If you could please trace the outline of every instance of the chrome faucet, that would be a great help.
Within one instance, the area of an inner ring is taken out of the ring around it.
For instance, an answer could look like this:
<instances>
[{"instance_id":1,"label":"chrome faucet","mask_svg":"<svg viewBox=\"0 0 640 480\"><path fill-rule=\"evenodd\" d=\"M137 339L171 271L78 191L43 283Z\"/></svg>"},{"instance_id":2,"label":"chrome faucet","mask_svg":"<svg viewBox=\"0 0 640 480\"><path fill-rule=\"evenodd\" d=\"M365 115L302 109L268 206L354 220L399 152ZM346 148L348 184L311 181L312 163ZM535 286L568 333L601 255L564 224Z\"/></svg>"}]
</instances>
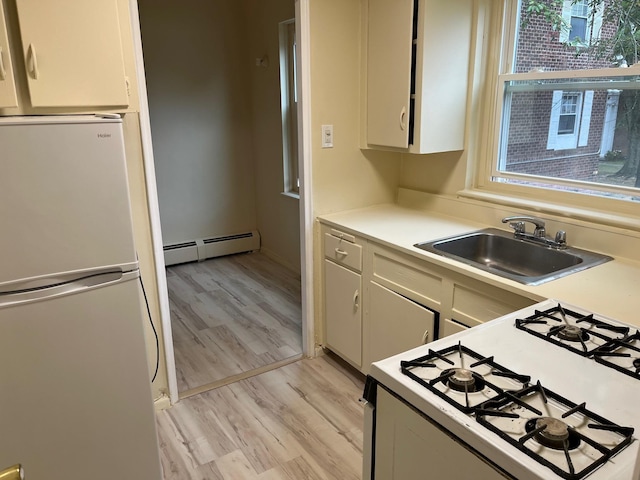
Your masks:
<instances>
[{"instance_id":1,"label":"chrome faucet","mask_svg":"<svg viewBox=\"0 0 640 480\"><path fill-rule=\"evenodd\" d=\"M563 249L567 247L566 238L566 232L561 230L557 232L554 239L548 238L546 235L545 223L541 218L526 216L510 216L502 219L502 223L509 223L509 226L514 229L514 234L515 238L531 241L537 243L541 243L552 248ZM531 223L536 226L533 233L526 233L525 223Z\"/></svg>"}]
</instances>

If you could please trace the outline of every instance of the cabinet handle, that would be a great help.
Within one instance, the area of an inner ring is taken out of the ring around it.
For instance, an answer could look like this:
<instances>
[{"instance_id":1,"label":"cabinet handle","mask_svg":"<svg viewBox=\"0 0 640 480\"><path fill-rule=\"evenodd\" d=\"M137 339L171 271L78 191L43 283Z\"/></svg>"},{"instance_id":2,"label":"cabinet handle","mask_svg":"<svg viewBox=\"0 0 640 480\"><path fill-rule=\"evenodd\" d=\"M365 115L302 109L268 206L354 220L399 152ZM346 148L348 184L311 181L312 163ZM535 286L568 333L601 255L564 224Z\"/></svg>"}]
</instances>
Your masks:
<instances>
[{"instance_id":1,"label":"cabinet handle","mask_svg":"<svg viewBox=\"0 0 640 480\"><path fill-rule=\"evenodd\" d=\"M425 331L422 338L422 342L423 344L427 344L429 340L429 330L425 330Z\"/></svg>"},{"instance_id":2,"label":"cabinet handle","mask_svg":"<svg viewBox=\"0 0 640 480\"><path fill-rule=\"evenodd\" d=\"M345 258L348 254L348 252L343 250L339 248L335 248L335 253L339 255L345 256Z\"/></svg>"},{"instance_id":3,"label":"cabinet handle","mask_svg":"<svg viewBox=\"0 0 640 480\"><path fill-rule=\"evenodd\" d=\"M36 52L35 48L33 44L29 44L27 55L27 68L33 79L37 80L39 76Z\"/></svg>"},{"instance_id":4,"label":"cabinet handle","mask_svg":"<svg viewBox=\"0 0 640 480\"><path fill-rule=\"evenodd\" d=\"M359 308L359 292L360 291L356 290L353 297L354 310L358 310Z\"/></svg>"},{"instance_id":5,"label":"cabinet handle","mask_svg":"<svg viewBox=\"0 0 640 480\"><path fill-rule=\"evenodd\" d=\"M4 53L1 46L0 47L0 80L5 80L6 78L6 71L4 63Z\"/></svg>"},{"instance_id":6,"label":"cabinet handle","mask_svg":"<svg viewBox=\"0 0 640 480\"><path fill-rule=\"evenodd\" d=\"M406 114L406 107L403 107L400 113L399 124L400 124L400 128L403 132L406 128L406 124L405 120Z\"/></svg>"}]
</instances>

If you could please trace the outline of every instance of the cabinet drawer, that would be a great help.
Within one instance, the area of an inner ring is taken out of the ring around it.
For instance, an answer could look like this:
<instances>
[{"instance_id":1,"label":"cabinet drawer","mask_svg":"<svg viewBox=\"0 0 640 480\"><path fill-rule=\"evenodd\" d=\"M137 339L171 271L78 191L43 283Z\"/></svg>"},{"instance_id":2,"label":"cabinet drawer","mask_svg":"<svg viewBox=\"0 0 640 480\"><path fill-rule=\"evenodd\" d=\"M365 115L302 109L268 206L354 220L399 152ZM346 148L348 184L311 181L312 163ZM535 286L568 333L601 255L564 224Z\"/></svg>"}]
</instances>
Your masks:
<instances>
[{"instance_id":1,"label":"cabinet drawer","mask_svg":"<svg viewBox=\"0 0 640 480\"><path fill-rule=\"evenodd\" d=\"M442 281L441 277L423 269L418 265L411 265L401 262L399 258L391 258L391 256L383 255L376 251L373 251L373 277L376 282L426 306L433 309L438 310L441 304L442 290Z\"/></svg>"},{"instance_id":2,"label":"cabinet drawer","mask_svg":"<svg viewBox=\"0 0 640 480\"><path fill-rule=\"evenodd\" d=\"M490 286L484 285L477 289L466 286L455 284L453 294L453 317L462 323L471 326L488 321L492 320L506 314L533 304L533 300Z\"/></svg>"},{"instance_id":3,"label":"cabinet drawer","mask_svg":"<svg viewBox=\"0 0 640 480\"><path fill-rule=\"evenodd\" d=\"M361 246L325 232L324 241L324 254L327 259L331 259L335 262L351 268L359 272L362 270L362 248Z\"/></svg>"}]
</instances>

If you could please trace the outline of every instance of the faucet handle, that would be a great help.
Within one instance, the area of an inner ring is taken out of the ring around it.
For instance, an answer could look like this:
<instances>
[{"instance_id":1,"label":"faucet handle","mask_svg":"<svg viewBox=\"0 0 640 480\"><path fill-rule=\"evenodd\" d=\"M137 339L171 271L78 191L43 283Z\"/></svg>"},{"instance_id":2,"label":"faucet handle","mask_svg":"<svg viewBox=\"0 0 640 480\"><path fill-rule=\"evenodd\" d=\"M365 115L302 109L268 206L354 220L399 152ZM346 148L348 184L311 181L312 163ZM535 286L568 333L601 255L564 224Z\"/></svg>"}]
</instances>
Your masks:
<instances>
[{"instance_id":1,"label":"faucet handle","mask_svg":"<svg viewBox=\"0 0 640 480\"><path fill-rule=\"evenodd\" d=\"M556 232L555 238L555 242L560 245L566 245L566 232L562 230L560 230Z\"/></svg>"}]
</instances>

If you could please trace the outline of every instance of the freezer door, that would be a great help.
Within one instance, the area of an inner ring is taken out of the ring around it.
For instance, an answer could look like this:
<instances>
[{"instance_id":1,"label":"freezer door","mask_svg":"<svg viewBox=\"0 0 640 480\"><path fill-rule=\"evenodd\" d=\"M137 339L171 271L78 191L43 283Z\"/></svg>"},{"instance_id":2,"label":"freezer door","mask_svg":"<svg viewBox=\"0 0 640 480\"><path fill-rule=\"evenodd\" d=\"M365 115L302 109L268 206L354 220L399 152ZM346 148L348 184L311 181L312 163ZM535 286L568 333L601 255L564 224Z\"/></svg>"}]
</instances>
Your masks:
<instances>
[{"instance_id":1,"label":"freezer door","mask_svg":"<svg viewBox=\"0 0 640 480\"><path fill-rule=\"evenodd\" d=\"M161 480L161 474L153 406L143 333L138 287L134 278L76 293L0 308L0 467L21 462L28 480Z\"/></svg>"},{"instance_id":2,"label":"freezer door","mask_svg":"<svg viewBox=\"0 0 640 480\"><path fill-rule=\"evenodd\" d=\"M100 267L135 263L135 258L121 119L81 121L68 118L45 120L39 118L7 119L0 120L0 144L2 171L0 178L0 217L3 221L3 231L0 237L0 253L2 260L0 283L61 272L80 271Z\"/></svg>"}]
</instances>

